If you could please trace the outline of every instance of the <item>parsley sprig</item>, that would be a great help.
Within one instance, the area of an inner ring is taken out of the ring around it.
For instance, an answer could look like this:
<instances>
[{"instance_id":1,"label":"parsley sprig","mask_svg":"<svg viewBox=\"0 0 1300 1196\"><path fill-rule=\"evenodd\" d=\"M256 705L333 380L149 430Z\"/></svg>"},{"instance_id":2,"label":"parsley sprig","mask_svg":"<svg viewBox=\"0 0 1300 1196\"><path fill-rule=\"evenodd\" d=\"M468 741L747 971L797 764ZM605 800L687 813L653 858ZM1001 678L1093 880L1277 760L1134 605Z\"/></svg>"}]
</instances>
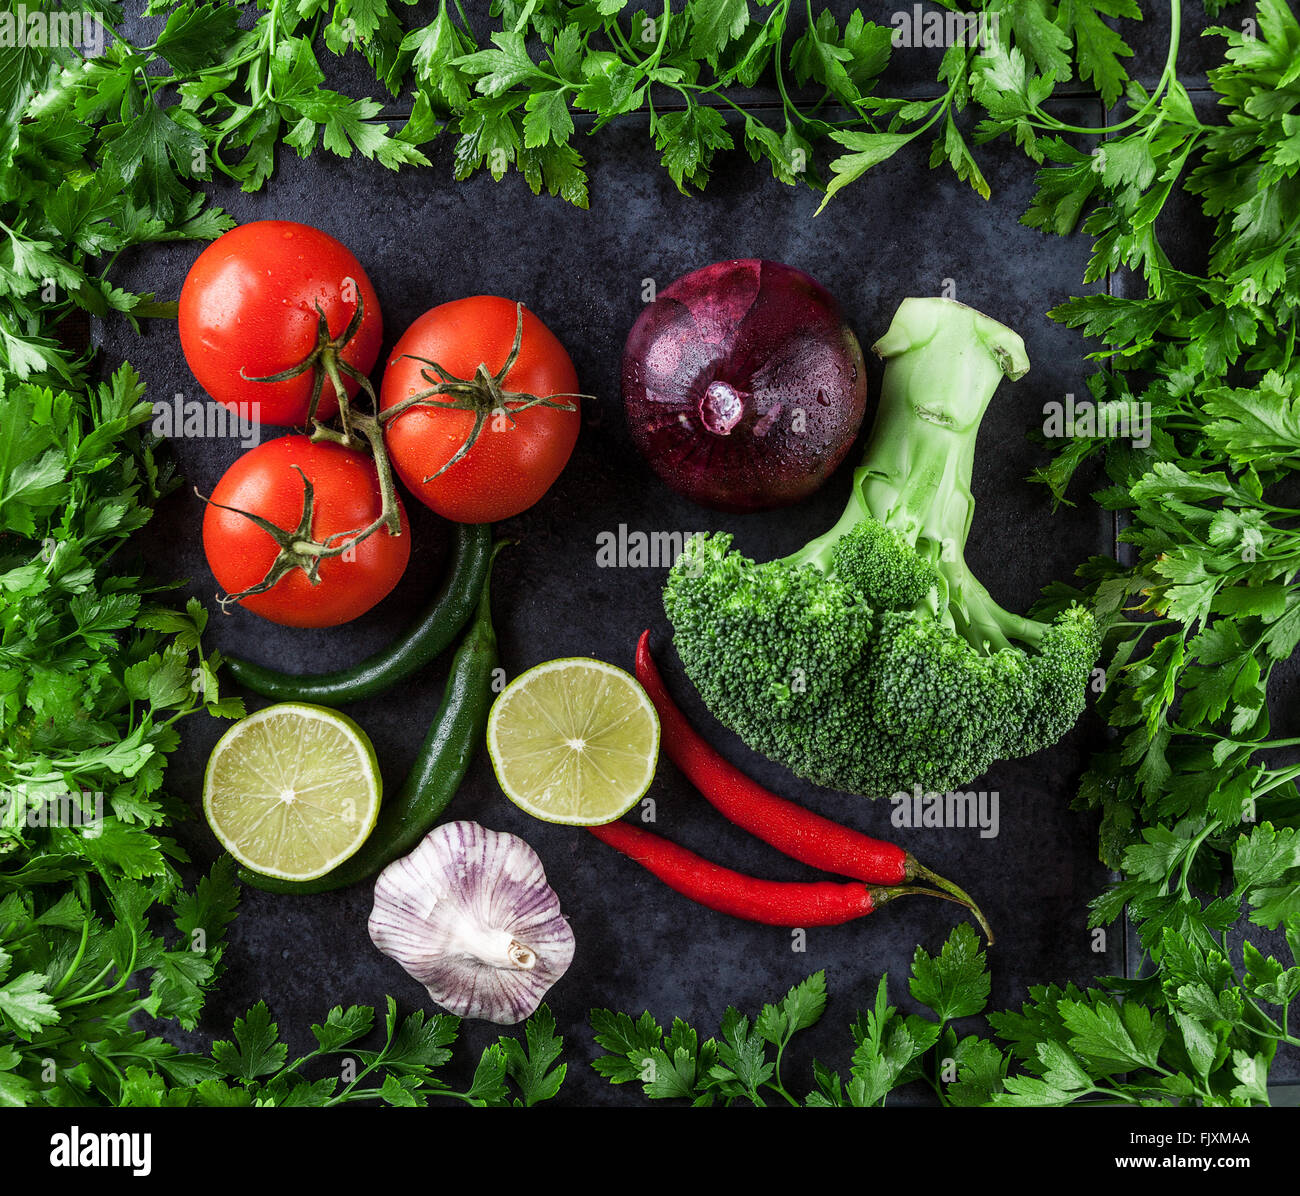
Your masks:
<instances>
[{"instance_id":1,"label":"parsley sprig","mask_svg":"<svg viewBox=\"0 0 1300 1196\"><path fill-rule=\"evenodd\" d=\"M872 1007L849 1023L852 1054L846 1076L815 1059L798 1081L782 1073L782 1057L793 1036L819 1022L827 1005L825 974L817 972L751 1019L730 1007L722 1018L719 1038L707 1038L678 1018L666 1033L648 1011L637 1018L594 1009L590 1023L602 1053L592 1066L612 1084L638 1084L647 1098L685 1100L696 1106L785 1103L810 1107L878 1107L911 1085L910 1101L930 1099L946 1106L1158 1105L1189 1102L1214 1108L1268 1104L1267 1075L1278 1042L1300 1042L1287 1029L1285 1008L1300 992L1300 934L1288 937L1294 966L1288 968L1246 943L1243 968L1236 969L1225 954L1164 928L1166 964L1160 976L1138 981L1106 976L1085 990L1073 985L1034 986L1019 1011L987 1012L991 981L975 931L965 924L955 928L937 956L917 948L908 982L910 997L928 1013L904 1013L890 1002L889 977L881 976ZM1277 834L1263 825L1243 851L1251 855L1261 885L1279 866ZM963 1031L957 1025L984 1014L994 1036ZM1263 1007L1282 1007L1280 1021Z\"/></svg>"},{"instance_id":2,"label":"parsley sprig","mask_svg":"<svg viewBox=\"0 0 1300 1196\"><path fill-rule=\"evenodd\" d=\"M1121 518L1130 562L1093 561L1082 573L1101 609L1115 618L1101 709L1118 734L1115 744L1097 755L1082 785L1080 804L1102 811L1102 857L1127 876L1093 907L1097 922L1113 921L1128 901L1153 964L1163 962L1162 929L1169 926L1210 948L1235 919L1254 882L1240 871L1243 847L1263 834L1262 819L1289 836L1300 817L1294 737L1273 735L1267 699L1271 682L1300 642L1300 510L1291 496L1300 427L1294 420L1294 317L1300 293L1296 232L1300 225L1300 157L1295 151L1300 23L1282 0L1263 0L1258 9L1258 37L1228 26L1208 31L1226 42L1225 64L1209 72L1221 120L1207 124L1180 89L1170 88L1152 120L1099 148L1103 160L1055 145L1027 220L1048 230L1067 233L1087 206L1083 229L1094 237L1093 276L1124 266L1137 272L1125 294L1096 294L1062 303L1052 315L1100 339L1103 368L1089 383L1100 403L1150 413L1151 443L1144 448L1105 437L1077 438L1037 475L1061 501L1081 464L1100 459L1111 483L1096 497ZM1162 211L1185 212L1194 203L1214 230L1207 260L1176 267L1160 243ZM1263 925L1293 934L1300 920L1293 872L1282 868ZM1168 854L1163 865L1152 859L1157 845Z\"/></svg>"},{"instance_id":3,"label":"parsley sprig","mask_svg":"<svg viewBox=\"0 0 1300 1196\"><path fill-rule=\"evenodd\" d=\"M530 1107L555 1096L563 1082L568 1065L553 1066L564 1046L549 1010L544 1005L526 1021L524 1040L503 1036L483 1051L467 1090L452 1089L437 1072L452 1059L461 1021L455 1016L418 1011L400 1019L393 998L387 999L382 1045L375 1049L357 1045L372 1035L376 1012L368 1006L333 1007L323 1023L310 1027L317 1048L291 1061L265 1002L255 1004L244 1017L235 1019L232 1039L213 1042L210 1057L184 1056L185 1084L168 1084L168 1076L140 1071L127 1074L123 1104L142 1106L245 1106L334 1107L357 1102L380 1102L397 1107L424 1107L433 1098L451 1099L476 1107Z\"/></svg>"},{"instance_id":4,"label":"parsley sprig","mask_svg":"<svg viewBox=\"0 0 1300 1196\"><path fill-rule=\"evenodd\" d=\"M743 1103L764 1107L774 1101L795 1106L881 1106L893 1090L919 1080L929 1084L945 1102L965 1103L981 1043L970 1035L959 1039L951 1023L983 1011L991 986L976 932L966 925L957 927L936 958L917 947L909 987L912 997L935 1016L905 1015L889 1003L888 975L880 977L873 1008L849 1025L854 1048L847 1080L815 1060L801 1088L782 1074L783 1057L794 1036L820 1022L828 1002L825 972L818 972L794 987L779 1002L765 1005L753 1019L729 1006L721 1021L720 1038L702 1038L697 1030L677 1018L666 1033L647 1010L635 1021L626 1014L593 1009L590 1026L603 1052L592 1066L612 1084L637 1083L650 1099L685 1099L697 1107ZM958 1088L951 1094L937 1078L947 1068Z\"/></svg>"}]
</instances>

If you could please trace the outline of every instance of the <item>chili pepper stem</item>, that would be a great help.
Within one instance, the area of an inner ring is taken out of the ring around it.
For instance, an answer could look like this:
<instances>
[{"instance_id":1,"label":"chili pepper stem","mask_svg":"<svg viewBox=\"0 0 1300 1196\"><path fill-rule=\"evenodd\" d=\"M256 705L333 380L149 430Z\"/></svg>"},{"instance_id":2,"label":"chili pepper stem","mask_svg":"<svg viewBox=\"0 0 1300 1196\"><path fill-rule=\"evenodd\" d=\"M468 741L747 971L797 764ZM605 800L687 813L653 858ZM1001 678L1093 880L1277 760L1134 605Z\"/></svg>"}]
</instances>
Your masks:
<instances>
[{"instance_id":1,"label":"chili pepper stem","mask_svg":"<svg viewBox=\"0 0 1300 1196\"><path fill-rule=\"evenodd\" d=\"M960 887L920 863L908 852L906 864L909 879L918 878L929 881L969 908L984 932L988 945L995 942L991 927L981 909L971 896Z\"/></svg>"},{"instance_id":2,"label":"chili pepper stem","mask_svg":"<svg viewBox=\"0 0 1300 1196\"><path fill-rule=\"evenodd\" d=\"M488 561L487 571L484 577L476 609L476 619L481 622L490 622L491 608L490 593L492 568L498 555L502 549L515 546L519 543L518 539L511 537L501 537L494 542Z\"/></svg>"},{"instance_id":3,"label":"chili pepper stem","mask_svg":"<svg viewBox=\"0 0 1300 1196\"><path fill-rule=\"evenodd\" d=\"M901 886L869 887L873 903L877 908L899 897L909 895L920 895L940 898L961 905L973 915L982 929L990 946L994 942L990 927L982 913L972 900L941 889L912 885Z\"/></svg>"},{"instance_id":4,"label":"chili pepper stem","mask_svg":"<svg viewBox=\"0 0 1300 1196\"><path fill-rule=\"evenodd\" d=\"M949 893L924 886L904 885L906 886L868 886L874 902L879 905L905 895L916 895L931 896L947 900L969 907L969 903Z\"/></svg>"}]
</instances>

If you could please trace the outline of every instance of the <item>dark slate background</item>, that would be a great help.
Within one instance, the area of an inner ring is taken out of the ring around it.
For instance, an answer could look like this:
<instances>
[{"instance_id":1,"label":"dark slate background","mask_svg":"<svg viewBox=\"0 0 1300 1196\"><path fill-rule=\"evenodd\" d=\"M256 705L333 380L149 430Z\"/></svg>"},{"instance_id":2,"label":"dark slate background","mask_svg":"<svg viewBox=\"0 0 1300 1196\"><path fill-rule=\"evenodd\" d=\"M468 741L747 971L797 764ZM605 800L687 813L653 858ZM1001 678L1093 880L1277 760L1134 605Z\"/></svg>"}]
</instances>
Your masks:
<instances>
[{"instance_id":1,"label":"dark slate background","mask_svg":"<svg viewBox=\"0 0 1300 1196\"><path fill-rule=\"evenodd\" d=\"M452 182L450 136L429 147L432 168L392 173L364 160L284 153L269 187L252 197L218 178L210 193L241 222L272 218L310 222L346 242L367 269L382 302L386 354L407 325L430 306L465 295L491 292L527 302L568 348L591 402L571 464L542 503L499 529L521 541L496 564L493 608L509 675L556 656L591 655L630 668L637 634L649 626L670 686L701 730L750 775L822 813L897 842L977 895L996 930L991 1008L1019 1005L1028 986L1122 973L1137 963L1123 926L1094 941L1085 905L1110 879L1096 859L1096 821L1068 808L1089 748L1104 732L1090 711L1056 749L999 766L971 787L1000 793L1000 834L983 840L975 829L894 830L889 807L802 783L722 730L696 700L671 651L659 598L663 569L599 569L595 552L600 532L729 529L742 550L760 559L790 552L834 521L845 499L855 453L821 493L794 509L744 517L710 513L669 492L631 446L618 389L620 352L648 277L660 287L695 267L729 257L772 257L811 272L838 297L865 348L882 333L901 298L943 291L1009 324L1024 336L1033 368L1018 384L1003 383L982 426L973 487L978 504L968 559L998 600L1017 610L1091 554L1115 551L1113 520L1087 501L1053 513L1046 490L1023 480L1048 455L1026 435L1041 424L1043 403L1086 393L1086 344L1043 313L1082 287L1088 241L1046 237L1018 223L1032 195L1032 172L1021 153L1000 142L978 151L994 199L986 203L916 147L875 169L814 218L819 195L782 186L741 150L720 157L705 195L682 197L662 170L637 113L580 142L592 183L589 212L529 192L520 175ZM523 836L538 852L577 934L575 963L547 999L570 1046L563 1103L637 1103L640 1093L607 1085L586 1064L596 1053L585 1019L593 1006L686 1019L711 1034L728 1003L751 1012L815 970L825 969L831 996L822 1024L795 1040L783 1070L791 1091L809 1090L811 1058L845 1070L852 1047L847 1023L872 1000L880 972L891 972L895 1004L913 1006L902 982L917 943L937 952L954 920L955 906L910 898L859 924L809 931L805 952L793 952L788 931L738 922L693 906L581 831L535 822L502 797L482 752L449 813ZM201 1050L255 1000L266 999L293 1049L311 1047L308 1025L337 1003L381 1004L391 992L405 1011L429 1004L420 986L370 945L365 926L371 894L362 886L337 894L295 899L246 890L225 957L226 973L194 1034L163 1028L177 1042ZM242 450L235 439L173 441L187 487L166 500L143 538L150 568L209 604L211 646L277 665L328 669L360 659L389 641L442 581L449 528L412 499L412 563L395 593L367 616L338 630L281 629L241 610L222 617L198 536L203 507L189 486L207 493ZM664 759L653 789L661 832L727 865L780 880L813 875L723 821ZM374 740L390 793L398 786L440 700L445 658L398 691L348 709ZM129 357L157 400L200 396L171 324L155 322L138 338L121 322L101 329L106 364ZM218 853L200 813L203 763L226 723L191 720L169 770L169 786L199 814L176 833L200 867ZM177 244L122 258L115 282L172 299L201 246ZM897 51L892 85L920 95L933 90L936 51ZM320 51L333 86L361 95L374 88L367 66ZM1164 28L1153 19L1134 67L1149 86L1164 63ZM1106 122L1101 101L1080 93L1053 108L1062 119L1089 127ZM467 1022L463 1039L475 1055L500 1029ZM760 86L744 99L766 109L773 96ZM468 1079L468 1050L451 1069ZM1195 83L1201 57L1185 56ZM896 1099L926 1101L917 1088Z\"/></svg>"}]
</instances>

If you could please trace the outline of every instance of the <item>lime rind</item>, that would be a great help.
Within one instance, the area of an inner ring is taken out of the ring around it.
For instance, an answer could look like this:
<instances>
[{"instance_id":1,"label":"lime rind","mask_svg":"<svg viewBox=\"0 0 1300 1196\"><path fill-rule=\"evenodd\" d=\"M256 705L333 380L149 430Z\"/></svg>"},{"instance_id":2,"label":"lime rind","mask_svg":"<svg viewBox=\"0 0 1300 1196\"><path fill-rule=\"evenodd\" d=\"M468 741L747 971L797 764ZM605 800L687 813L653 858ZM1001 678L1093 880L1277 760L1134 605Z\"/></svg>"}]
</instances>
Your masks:
<instances>
[{"instance_id":1,"label":"lime rind","mask_svg":"<svg viewBox=\"0 0 1300 1196\"><path fill-rule=\"evenodd\" d=\"M574 656L545 662L518 676L497 698L490 713L487 734L488 752L499 784L508 799L534 817L557 824L587 826L615 821L633 808L653 783L660 742L660 722L649 697L631 674L603 661Z\"/></svg>"},{"instance_id":2,"label":"lime rind","mask_svg":"<svg viewBox=\"0 0 1300 1196\"><path fill-rule=\"evenodd\" d=\"M314 879L334 869L359 849L376 825L382 793L382 783L373 744L355 721L338 712L306 703L279 703L264 708L229 727L212 751L205 770L203 800L205 817L218 841L237 861L262 875L297 881Z\"/></svg>"}]
</instances>

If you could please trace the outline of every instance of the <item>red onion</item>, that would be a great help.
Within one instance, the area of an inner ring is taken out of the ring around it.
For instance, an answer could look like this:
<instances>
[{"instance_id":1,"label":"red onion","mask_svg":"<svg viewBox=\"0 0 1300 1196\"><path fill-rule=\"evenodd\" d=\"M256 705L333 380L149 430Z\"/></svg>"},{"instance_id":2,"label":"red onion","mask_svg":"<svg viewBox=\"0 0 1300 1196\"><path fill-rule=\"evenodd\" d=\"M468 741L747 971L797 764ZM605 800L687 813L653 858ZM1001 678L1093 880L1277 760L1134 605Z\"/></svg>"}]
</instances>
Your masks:
<instances>
[{"instance_id":1,"label":"red onion","mask_svg":"<svg viewBox=\"0 0 1300 1196\"><path fill-rule=\"evenodd\" d=\"M781 263L747 259L714 263L672 282L641 314L630 332L623 358L623 396L633 440L662 479L674 490L705 506L732 512L755 511L799 502L820 487L849 452L865 414L866 380L862 351L833 296L806 273Z\"/></svg>"}]
</instances>

